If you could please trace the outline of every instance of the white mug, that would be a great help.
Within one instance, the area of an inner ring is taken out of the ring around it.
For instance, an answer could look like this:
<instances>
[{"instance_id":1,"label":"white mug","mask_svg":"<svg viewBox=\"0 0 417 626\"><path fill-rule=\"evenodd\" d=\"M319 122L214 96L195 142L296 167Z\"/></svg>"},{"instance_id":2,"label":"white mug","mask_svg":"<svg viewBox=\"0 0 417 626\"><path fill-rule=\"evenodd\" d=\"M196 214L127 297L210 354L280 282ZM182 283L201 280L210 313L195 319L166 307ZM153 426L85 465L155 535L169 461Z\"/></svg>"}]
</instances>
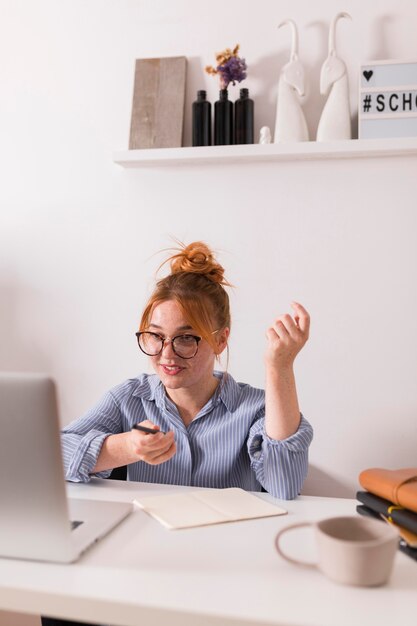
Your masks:
<instances>
[{"instance_id":1,"label":"white mug","mask_svg":"<svg viewBox=\"0 0 417 626\"><path fill-rule=\"evenodd\" d=\"M398 547L399 535L396 528L384 522L374 519L353 516L327 518L315 523L307 522L294 524L286 527L277 534L275 541L275 545L278 552L283 558L294 564L312 568L317 568L330 579L338 583L349 585L368 586L378 586L386 583L391 573L396 552ZM287 531L307 526L313 526L318 550L318 563L307 563L293 558L284 553L280 544L281 538Z\"/></svg>"}]
</instances>

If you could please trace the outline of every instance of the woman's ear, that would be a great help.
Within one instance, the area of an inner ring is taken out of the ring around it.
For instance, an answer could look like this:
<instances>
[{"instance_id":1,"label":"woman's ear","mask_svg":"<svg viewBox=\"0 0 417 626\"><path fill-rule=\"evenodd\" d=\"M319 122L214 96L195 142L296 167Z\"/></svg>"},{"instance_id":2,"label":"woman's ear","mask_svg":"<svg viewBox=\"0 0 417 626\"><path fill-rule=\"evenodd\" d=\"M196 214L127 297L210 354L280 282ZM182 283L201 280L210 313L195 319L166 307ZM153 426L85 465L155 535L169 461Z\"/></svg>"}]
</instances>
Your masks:
<instances>
[{"instance_id":1,"label":"woman's ear","mask_svg":"<svg viewBox=\"0 0 417 626\"><path fill-rule=\"evenodd\" d=\"M222 329L217 335L217 345L218 343L217 356L218 356L223 352L227 345L228 340L230 333L230 329L226 327L226 328Z\"/></svg>"}]
</instances>

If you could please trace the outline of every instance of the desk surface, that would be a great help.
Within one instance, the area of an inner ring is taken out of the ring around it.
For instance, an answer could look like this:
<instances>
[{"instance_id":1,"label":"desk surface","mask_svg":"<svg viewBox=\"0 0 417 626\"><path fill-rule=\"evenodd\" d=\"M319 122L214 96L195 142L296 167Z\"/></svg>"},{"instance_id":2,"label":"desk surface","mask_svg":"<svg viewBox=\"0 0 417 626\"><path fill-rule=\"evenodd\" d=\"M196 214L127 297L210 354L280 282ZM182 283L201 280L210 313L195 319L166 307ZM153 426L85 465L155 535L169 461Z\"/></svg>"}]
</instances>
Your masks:
<instances>
[{"instance_id":1,"label":"desk surface","mask_svg":"<svg viewBox=\"0 0 417 626\"><path fill-rule=\"evenodd\" d=\"M278 530L290 523L338 515L354 515L356 504L355 500L304 496L292 501L279 501L264 493L265 499L276 502L288 510L288 515L170 532L139 508L105 538L88 550L76 564L59 565L4 559L0 559L0 609L22 611L75 619L128 626L168 624L172 626L264 626L268 624L287 626L336 626L397 624L414 626L417 595L417 563L400 552L396 556L393 574L387 586L372 589L344 587L328 581L318 571L296 567L282 560L275 552L274 539ZM131 501L138 493L147 495L184 491L190 488L94 479L90 484L68 484L68 493L79 498ZM287 550L300 557L300 542L303 546L303 557L314 558L314 549L310 530L298 531L304 535L288 534Z\"/></svg>"}]
</instances>

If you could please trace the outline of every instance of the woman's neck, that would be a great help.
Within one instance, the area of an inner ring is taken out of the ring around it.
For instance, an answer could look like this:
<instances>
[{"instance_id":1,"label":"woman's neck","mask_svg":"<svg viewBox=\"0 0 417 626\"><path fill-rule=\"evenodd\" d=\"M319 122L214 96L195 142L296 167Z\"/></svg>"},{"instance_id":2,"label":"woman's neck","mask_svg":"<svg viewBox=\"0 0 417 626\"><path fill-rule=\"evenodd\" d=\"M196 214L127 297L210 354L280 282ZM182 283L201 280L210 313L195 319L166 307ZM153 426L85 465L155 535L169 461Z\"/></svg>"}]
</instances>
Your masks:
<instances>
[{"instance_id":1,"label":"woman's neck","mask_svg":"<svg viewBox=\"0 0 417 626\"><path fill-rule=\"evenodd\" d=\"M179 413L185 425L187 427L199 412L214 394L220 382L219 378L212 376L205 386L200 385L198 389L191 388L169 389L165 389L168 396L176 406Z\"/></svg>"}]
</instances>

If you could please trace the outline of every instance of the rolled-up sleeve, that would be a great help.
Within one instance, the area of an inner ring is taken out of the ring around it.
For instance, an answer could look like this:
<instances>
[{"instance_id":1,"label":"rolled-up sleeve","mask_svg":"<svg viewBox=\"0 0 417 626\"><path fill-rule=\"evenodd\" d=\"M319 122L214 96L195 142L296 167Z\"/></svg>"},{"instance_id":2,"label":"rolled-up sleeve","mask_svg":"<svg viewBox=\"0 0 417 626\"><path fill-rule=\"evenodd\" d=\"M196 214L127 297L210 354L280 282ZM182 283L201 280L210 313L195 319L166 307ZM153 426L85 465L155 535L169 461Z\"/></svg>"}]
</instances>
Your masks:
<instances>
[{"instance_id":1,"label":"rolled-up sleeve","mask_svg":"<svg viewBox=\"0 0 417 626\"><path fill-rule=\"evenodd\" d=\"M65 476L66 480L74 482L88 482L92 475L106 478L110 475L111 469L93 474L92 471L95 466L104 441L110 435L122 432L121 412L112 395L109 391L98 404L84 415L61 430L61 444Z\"/></svg>"},{"instance_id":2,"label":"rolled-up sleeve","mask_svg":"<svg viewBox=\"0 0 417 626\"><path fill-rule=\"evenodd\" d=\"M275 497L282 499L292 499L299 495L308 471L308 449L313 437L313 429L309 422L301 415L300 423L297 431L285 440L273 440L265 433L265 420L263 416L254 423L250 430L248 441L248 450L252 467L258 481L266 491Z\"/></svg>"}]
</instances>

